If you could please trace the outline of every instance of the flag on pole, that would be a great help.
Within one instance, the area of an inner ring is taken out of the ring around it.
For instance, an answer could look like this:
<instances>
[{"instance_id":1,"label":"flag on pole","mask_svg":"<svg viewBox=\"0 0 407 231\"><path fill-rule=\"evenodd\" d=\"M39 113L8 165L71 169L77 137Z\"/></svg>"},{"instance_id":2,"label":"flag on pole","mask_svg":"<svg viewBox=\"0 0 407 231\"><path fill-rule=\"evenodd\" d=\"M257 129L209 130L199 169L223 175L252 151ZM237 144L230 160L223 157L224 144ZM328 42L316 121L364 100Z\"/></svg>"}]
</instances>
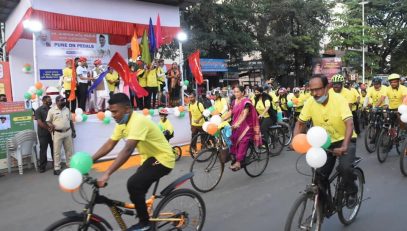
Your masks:
<instances>
[{"instance_id":1,"label":"flag on pole","mask_svg":"<svg viewBox=\"0 0 407 231\"><path fill-rule=\"evenodd\" d=\"M137 36L136 30L134 30L133 36L131 40L131 50L132 55L131 59L133 60L137 60L137 59L140 54L140 49Z\"/></svg>"},{"instance_id":2,"label":"flag on pole","mask_svg":"<svg viewBox=\"0 0 407 231\"><path fill-rule=\"evenodd\" d=\"M148 39L146 30L145 30L143 35L142 42L142 61L147 64L151 64L151 58L149 48L149 41Z\"/></svg>"},{"instance_id":3,"label":"flag on pole","mask_svg":"<svg viewBox=\"0 0 407 231\"><path fill-rule=\"evenodd\" d=\"M157 49L159 49L162 44L163 44L163 40L161 28L160 18L159 14L158 14L156 22L156 34L155 32L156 40L156 44L155 44Z\"/></svg>"},{"instance_id":4,"label":"flag on pole","mask_svg":"<svg viewBox=\"0 0 407 231\"><path fill-rule=\"evenodd\" d=\"M75 64L74 60L71 61L72 71L71 88L70 95L68 99L69 102L70 100L70 102L75 100L76 99L76 95L75 93L77 81L77 76L76 71Z\"/></svg>"},{"instance_id":5,"label":"flag on pole","mask_svg":"<svg viewBox=\"0 0 407 231\"><path fill-rule=\"evenodd\" d=\"M199 85L203 83L203 75L201 70L200 59L200 52L198 49L197 51L193 53L188 57L188 61L191 72L193 75L196 81Z\"/></svg>"},{"instance_id":6,"label":"flag on pole","mask_svg":"<svg viewBox=\"0 0 407 231\"><path fill-rule=\"evenodd\" d=\"M150 16L149 24L149 28L148 37L149 43L150 55L152 55L154 57L156 46L156 42L154 30L154 26L153 26L151 17Z\"/></svg>"}]
</instances>

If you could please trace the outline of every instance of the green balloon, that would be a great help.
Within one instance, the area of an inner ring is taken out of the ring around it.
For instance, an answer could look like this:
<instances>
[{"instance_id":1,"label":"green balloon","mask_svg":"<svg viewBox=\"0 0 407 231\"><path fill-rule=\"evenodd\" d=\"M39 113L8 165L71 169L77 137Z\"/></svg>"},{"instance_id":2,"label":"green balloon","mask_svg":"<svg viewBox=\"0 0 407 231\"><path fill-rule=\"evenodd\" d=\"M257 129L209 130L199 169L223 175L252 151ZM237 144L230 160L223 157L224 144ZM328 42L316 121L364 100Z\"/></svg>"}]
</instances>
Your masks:
<instances>
[{"instance_id":1,"label":"green balloon","mask_svg":"<svg viewBox=\"0 0 407 231\"><path fill-rule=\"evenodd\" d=\"M184 85L187 86L189 85L189 81L188 80L184 80Z\"/></svg>"},{"instance_id":2,"label":"green balloon","mask_svg":"<svg viewBox=\"0 0 407 231\"><path fill-rule=\"evenodd\" d=\"M179 117L181 118L185 117L185 111L182 112L181 111Z\"/></svg>"},{"instance_id":3,"label":"green balloon","mask_svg":"<svg viewBox=\"0 0 407 231\"><path fill-rule=\"evenodd\" d=\"M70 167L74 168L78 170L83 174L87 174L91 170L93 163L93 161L91 155L85 152L76 152L72 157L70 163Z\"/></svg>"},{"instance_id":4,"label":"green balloon","mask_svg":"<svg viewBox=\"0 0 407 231\"><path fill-rule=\"evenodd\" d=\"M32 97L32 95L28 92L27 91L24 95L24 97L26 100L30 100Z\"/></svg>"},{"instance_id":5,"label":"green balloon","mask_svg":"<svg viewBox=\"0 0 407 231\"><path fill-rule=\"evenodd\" d=\"M158 107L158 111L162 110L164 108L162 107Z\"/></svg>"},{"instance_id":6,"label":"green balloon","mask_svg":"<svg viewBox=\"0 0 407 231\"><path fill-rule=\"evenodd\" d=\"M207 109L211 112L212 112L216 109L214 108L216 107L212 106Z\"/></svg>"},{"instance_id":7,"label":"green balloon","mask_svg":"<svg viewBox=\"0 0 407 231\"><path fill-rule=\"evenodd\" d=\"M82 114L82 118L83 118L82 122L86 122L88 118L88 115L84 114Z\"/></svg>"},{"instance_id":8,"label":"green balloon","mask_svg":"<svg viewBox=\"0 0 407 231\"><path fill-rule=\"evenodd\" d=\"M103 123L107 125L108 124L111 122L111 117L106 117L103 119Z\"/></svg>"},{"instance_id":9,"label":"green balloon","mask_svg":"<svg viewBox=\"0 0 407 231\"><path fill-rule=\"evenodd\" d=\"M327 140L325 143L322 147L322 148L326 150L327 149L331 146L331 138L329 134Z\"/></svg>"},{"instance_id":10,"label":"green balloon","mask_svg":"<svg viewBox=\"0 0 407 231\"><path fill-rule=\"evenodd\" d=\"M287 104L287 106L291 108L292 106L293 108L293 104L294 105L292 101L288 101Z\"/></svg>"},{"instance_id":11,"label":"green balloon","mask_svg":"<svg viewBox=\"0 0 407 231\"><path fill-rule=\"evenodd\" d=\"M152 117L154 114L154 109L150 109L149 112L149 113Z\"/></svg>"},{"instance_id":12,"label":"green balloon","mask_svg":"<svg viewBox=\"0 0 407 231\"><path fill-rule=\"evenodd\" d=\"M37 89L36 92L37 97L38 96L42 96L43 94L43 90L41 89Z\"/></svg>"}]
</instances>

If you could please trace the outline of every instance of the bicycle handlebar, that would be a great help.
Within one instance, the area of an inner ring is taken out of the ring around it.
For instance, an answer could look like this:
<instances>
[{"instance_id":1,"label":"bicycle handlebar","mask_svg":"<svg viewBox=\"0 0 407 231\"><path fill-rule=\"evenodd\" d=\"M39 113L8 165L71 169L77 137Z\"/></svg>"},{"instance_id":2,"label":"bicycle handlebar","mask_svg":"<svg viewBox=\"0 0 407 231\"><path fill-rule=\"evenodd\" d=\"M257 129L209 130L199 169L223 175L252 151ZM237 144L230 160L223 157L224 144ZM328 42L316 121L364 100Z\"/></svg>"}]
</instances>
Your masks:
<instances>
[{"instance_id":1,"label":"bicycle handlebar","mask_svg":"<svg viewBox=\"0 0 407 231\"><path fill-rule=\"evenodd\" d=\"M97 183L97 179L92 177L88 175L84 175L83 178L83 183L85 183L93 186L97 188L100 188ZM102 187L105 187L109 184L105 183L106 184Z\"/></svg>"}]
</instances>

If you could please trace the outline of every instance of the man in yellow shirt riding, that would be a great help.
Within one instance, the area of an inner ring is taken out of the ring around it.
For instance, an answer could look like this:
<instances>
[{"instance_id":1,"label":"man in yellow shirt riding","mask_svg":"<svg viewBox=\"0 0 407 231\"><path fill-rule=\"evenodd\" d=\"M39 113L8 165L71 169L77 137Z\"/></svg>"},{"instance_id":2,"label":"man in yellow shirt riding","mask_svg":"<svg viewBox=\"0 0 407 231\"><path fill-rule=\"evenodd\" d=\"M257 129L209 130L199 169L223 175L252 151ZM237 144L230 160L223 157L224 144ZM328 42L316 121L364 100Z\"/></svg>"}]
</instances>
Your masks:
<instances>
[{"instance_id":1,"label":"man in yellow shirt riding","mask_svg":"<svg viewBox=\"0 0 407 231\"><path fill-rule=\"evenodd\" d=\"M386 95L388 99L388 105L390 110L397 110L398 108L402 103L404 98L407 94L407 87L400 85L400 75L395 73L390 75L389 75L388 79L390 83L390 86L386 88Z\"/></svg>"},{"instance_id":2,"label":"man in yellow shirt riding","mask_svg":"<svg viewBox=\"0 0 407 231\"><path fill-rule=\"evenodd\" d=\"M363 108L365 108L367 105L369 101L370 98L371 100L373 108L374 107L381 107L385 104L386 94L386 87L382 86L382 81L380 78L376 77L372 80L373 87L370 87L367 92L367 96L363 104Z\"/></svg>"},{"instance_id":3,"label":"man in yellow shirt riding","mask_svg":"<svg viewBox=\"0 0 407 231\"><path fill-rule=\"evenodd\" d=\"M205 120L204 121L203 111L205 110L204 105L200 102L196 100L196 94L195 92L191 92L189 96L190 103L188 106L189 115L191 127L191 140L193 140L194 136L198 134L199 132L203 132L202 125L204 124ZM196 151L196 143L191 143L191 148Z\"/></svg>"}]
</instances>

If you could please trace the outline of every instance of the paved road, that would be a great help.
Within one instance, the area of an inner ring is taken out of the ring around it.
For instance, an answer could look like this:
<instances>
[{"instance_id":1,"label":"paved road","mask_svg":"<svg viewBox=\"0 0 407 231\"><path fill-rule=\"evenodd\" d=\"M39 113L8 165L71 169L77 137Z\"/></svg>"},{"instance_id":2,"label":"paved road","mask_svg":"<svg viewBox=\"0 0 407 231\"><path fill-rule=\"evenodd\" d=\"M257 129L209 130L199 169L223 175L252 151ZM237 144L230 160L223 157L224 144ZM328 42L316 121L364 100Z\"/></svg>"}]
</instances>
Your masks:
<instances>
[{"instance_id":1,"label":"paved road","mask_svg":"<svg viewBox=\"0 0 407 231\"><path fill-rule=\"evenodd\" d=\"M206 203L207 211L207 217L204 230L216 231L243 230L267 230L276 231L283 230L284 223L292 203L310 180L308 177L298 174L295 169L295 163L298 156L294 152L284 151L280 156L272 158L268 168L262 176L253 179L247 176L244 171L234 172L226 169L223 179L214 191L202 195ZM8 231L43 230L47 225L62 217L62 212L69 210L80 210L82 207L73 201L70 194L61 192L58 188L57 177L52 175L52 170L42 174L26 171L24 175L20 176L15 173L10 176L0 177L0 231ZM407 230L407 201L405 197L407 190L407 179L401 175L398 165L398 158L394 152L389 157L386 163L379 164L375 155L366 153L361 139L358 143L358 155L364 158L361 164L366 176L365 195L365 200L356 221L352 225L345 227L341 224L336 215L324 221L323 228L330 231L345 230L370 230L403 231ZM124 199L128 198L125 187L127 178L133 173L134 169L118 171L109 181L109 186L103 191L106 195ZM188 171L191 161L190 157L183 157L177 164L176 169L162 181L160 188L179 176ZM96 212L112 222L112 217L105 207L97 207ZM304 171L309 171L303 159L299 167ZM133 218L129 218L125 221L134 222ZM184 187L191 187L188 182Z\"/></svg>"}]
</instances>

